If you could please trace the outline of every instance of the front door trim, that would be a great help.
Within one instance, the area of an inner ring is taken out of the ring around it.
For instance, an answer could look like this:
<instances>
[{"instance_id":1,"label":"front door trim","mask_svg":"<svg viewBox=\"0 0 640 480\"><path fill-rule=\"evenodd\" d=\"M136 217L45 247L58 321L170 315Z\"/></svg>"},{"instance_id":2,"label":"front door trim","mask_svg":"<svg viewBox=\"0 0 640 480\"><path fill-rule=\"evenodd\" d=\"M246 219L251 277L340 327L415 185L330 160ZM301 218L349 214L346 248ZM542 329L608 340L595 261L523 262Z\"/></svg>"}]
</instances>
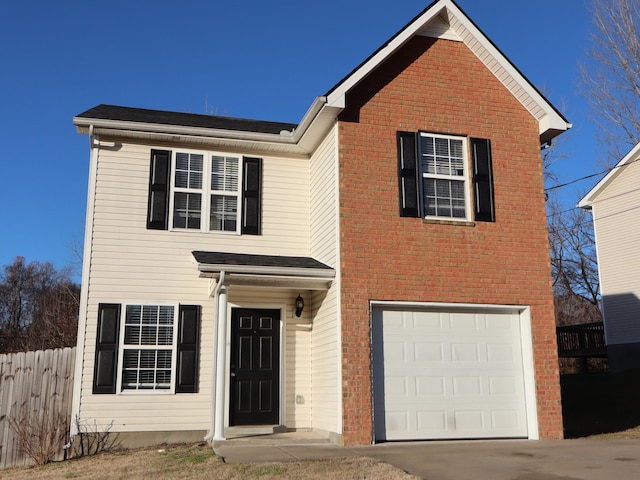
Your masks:
<instances>
[{"instance_id":1,"label":"front door trim","mask_svg":"<svg viewBox=\"0 0 640 480\"><path fill-rule=\"evenodd\" d=\"M277 354L273 359L277 364L277 386L275 390L277 406L276 411L272 417L273 422L269 421L268 425L281 425L284 417L284 396L285 360L284 328L286 307L279 305L267 305L263 304L257 305L235 304L229 306L228 352L227 363L227 382L228 390L226 410L227 414L227 426L240 427L252 425L266 425L264 418L255 422L247 422L247 416L240 423L232 410L234 407L233 403L235 394L233 390L236 386L232 374L232 366L234 362L234 333L236 329L235 322L239 321L238 315L244 313L271 312L274 316L274 327L273 338L277 343Z\"/></svg>"}]
</instances>

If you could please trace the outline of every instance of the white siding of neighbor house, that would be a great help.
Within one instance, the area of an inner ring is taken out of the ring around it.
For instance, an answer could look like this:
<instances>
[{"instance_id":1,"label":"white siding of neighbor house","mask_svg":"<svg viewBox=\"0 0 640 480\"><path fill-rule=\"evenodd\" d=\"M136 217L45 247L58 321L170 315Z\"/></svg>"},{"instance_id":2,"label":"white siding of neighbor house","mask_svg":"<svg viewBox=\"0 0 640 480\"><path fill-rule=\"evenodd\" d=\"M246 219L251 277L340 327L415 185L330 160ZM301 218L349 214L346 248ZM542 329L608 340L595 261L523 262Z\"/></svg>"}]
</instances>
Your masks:
<instances>
[{"instance_id":1,"label":"white siding of neighbor house","mask_svg":"<svg viewBox=\"0 0 640 480\"><path fill-rule=\"evenodd\" d=\"M175 231L146 230L146 223L151 148L167 148L124 143L105 142L97 154L96 179L89 191L94 193L93 209L89 213L87 240L91 254L91 263L88 275L83 279L88 297L86 310L81 315L79 338L85 345L81 369L82 377L78 408L81 420L96 423L98 428L113 424L113 431L176 431L209 429L211 423L212 382L214 365L214 299L209 297L209 280L200 277L190 252L198 250L284 255L308 255L310 246L309 233L310 224L309 159L263 157L263 233L258 236ZM115 394L92 395L92 388L98 305L102 303L169 303L202 305L201 351L198 394ZM303 334L287 324L287 340L309 342ZM308 414L302 408L291 412L293 421L308 424ZM298 346L290 356L297 358Z\"/></svg>"},{"instance_id":2,"label":"white siding of neighbor house","mask_svg":"<svg viewBox=\"0 0 640 480\"><path fill-rule=\"evenodd\" d=\"M593 212L596 231L601 288L603 297L607 344L640 343L640 277L638 273L640 269L640 187L640 162L630 164L599 193L593 203Z\"/></svg>"},{"instance_id":3,"label":"white siding of neighbor house","mask_svg":"<svg viewBox=\"0 0 640 480\"><path fill-rule=\"evenodd\" d=\"M342 414L341 395L341 369L339 287L338 225L337 127L333 127L311 158L311 256L335 268L336 276L328 292L313 292L312 364L313 428L341 434L341 418Z\"/></svg>"}]
</instances>

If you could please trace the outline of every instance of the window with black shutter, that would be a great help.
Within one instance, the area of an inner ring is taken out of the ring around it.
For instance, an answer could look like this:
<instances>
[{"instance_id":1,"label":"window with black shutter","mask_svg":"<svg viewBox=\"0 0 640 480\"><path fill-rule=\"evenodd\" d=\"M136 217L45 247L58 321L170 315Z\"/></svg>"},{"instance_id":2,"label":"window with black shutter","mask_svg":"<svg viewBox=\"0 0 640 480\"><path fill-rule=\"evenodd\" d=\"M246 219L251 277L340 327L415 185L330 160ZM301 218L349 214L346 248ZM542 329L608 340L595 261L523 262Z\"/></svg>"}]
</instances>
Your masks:
<instances>
[{"instance_id":1,"label":"window with black shutter","mask_svg":"<svg viewBox=\"0 0 640 480\"><path fill-rule=\"evenodd\" d=\"M465 137L419 132L398 132L397 137L400 215L404 217L421 217L427 219L441 219L463 221L495 221L495 213L493 191L493 176L491 158L491 145L489 140L473 138L469 140ZM471 163L467 158L471 150Z\"/></svg>"},{"instance_id":2,"label":"window with black shutter","mask_svg":"<svg viewBox=\"0 0 640 480\"><path fill-rule=\"evenodd\" d=\"M196 231L207 232L225 232L256 235L261 234L262 214L262 159L221 153L179 150L174 152L158 150L152 150L151 157L147 225L147 229Z\"/></svg>"},{"instance_id":3,"label":"window with black shutter","mask_svg":"<svg viewBox=\"0 0 640 480\"><path fill-rule=\"evenodd\" d=\"M198 391L199 346L200 338L200 307L196 305L163 305L141 304L100 304L98 313L96 349L94 372L93 393L102 394L121 392L134 393L156 392L194 393Z\"/></svg>"},{"instance_id":4,"label":"window with black shutter","mask_svg":"<svg viewBox=\"0 0 640 480\"><path fill-rule=\"evenodd\" d=\"M119 335L120 315L120 304L104 304L100 303L98 309L98 316L96 342L95 362L93 384L93 394L108 394L116 392L116 385Z\"/></svg>"}]
</instances>

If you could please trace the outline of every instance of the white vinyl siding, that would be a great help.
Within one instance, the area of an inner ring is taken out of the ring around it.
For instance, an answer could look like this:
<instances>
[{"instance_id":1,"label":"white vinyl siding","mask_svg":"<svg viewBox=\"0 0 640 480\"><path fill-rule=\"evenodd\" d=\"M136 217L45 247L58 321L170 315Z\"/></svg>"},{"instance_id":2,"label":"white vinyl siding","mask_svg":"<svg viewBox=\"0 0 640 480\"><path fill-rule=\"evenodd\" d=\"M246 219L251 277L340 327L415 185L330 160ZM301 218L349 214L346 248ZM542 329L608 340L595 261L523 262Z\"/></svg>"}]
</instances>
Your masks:
<instances>
[{"instance_id":1,"label":"white vinyl siding","mask_svg":"<svg viewBox=\"0 0 640 480\"><path fill-rule=\"evenodd\" d=\"M600 192L593 202L593 213L596 232L600 278L603 300L607 343L611 345L617 344L640 343L640 324L637 320L640 303L640 281L637 274L640 269L640 251L637 247L640 243L640 188L640 161L625 166L620 174Z\"/></svg>"},{"instance_id":2,"label":"white vinyl siding","mask_svg":"<svg viewBox=\"0 0 640 480\"><path fill-rule=\"evenodd\" d=\"M79 410L81 420L95 421L98 428L105 428L113 422L113 431L174 431L207 430L211 427L212 382L215 365L215 302L209 295L209 283L207 279L200 278L191 252L197 250L210 250L272 255L309 256L310 232L309 160L301 158L284 158L263 156L263 204L262 235L216 235L212 246L212 234L198 231L166 231L146 229L149 180L150 152L155 146L122 143L117 150L113 148L114 142L101 138L105 148L97 151L96 180L93 210L89 212L91 232L87 237L91 248L90 270L84 288L88 295L87 309L80 315L86 318L86 329L79 334L84 341L80 405ZM95 353L98 306L99 302L108 303L186 304L202 306L199 383L198 394L162 395L91 395ZM181 150L171 146L164 146L160 149Z\"/></svg>"},{"instance_id":3,"label":"white vinyl siding","mask_svg":"<svg viewBox=\"0 0 640 480\"><path fill-rule=\"evenodd\" d=\"M338 216L337 142L337 127L333 127L311 158L311 256L337 269L336 276L328 292L312 292L313 323L311 356L312 362L313 428L326 431L341 433L342 424L341 383L341 360L339 310Z\"/></svg>"}]
</instances>

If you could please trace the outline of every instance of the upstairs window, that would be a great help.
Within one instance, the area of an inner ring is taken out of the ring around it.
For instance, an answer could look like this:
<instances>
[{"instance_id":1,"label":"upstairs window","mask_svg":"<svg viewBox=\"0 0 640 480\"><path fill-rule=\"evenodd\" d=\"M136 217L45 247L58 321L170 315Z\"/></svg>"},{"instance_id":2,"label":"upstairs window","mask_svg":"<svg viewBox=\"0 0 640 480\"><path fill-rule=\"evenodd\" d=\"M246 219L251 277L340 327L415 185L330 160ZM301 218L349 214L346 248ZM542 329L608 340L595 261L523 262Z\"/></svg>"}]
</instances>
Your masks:
<instances>
[{"instance_id":1,"label":"upstairs window","mask_svg":"<svg viewBox=\"0 0 640 480\"><path fill-rule=\"evenodd\" d=\"M419 140L420 168L422 175L423 208L425 217L467 219L467 194L466 139L420 133Z\"/></svg>"},{"instance_id":2,"label":"upstairs window","mask_svg":"<svg viewBox=\"0 0 640 480\"><path fill-rule=\"evenodd\" d=\"M261 233L262 159L212 153L178 151L176 152L153 150L151 154L151 161L147 229L166 229L211 232L225 232L257 235Z\"/></svg>"},{"instance_id":3,"label":"upstairs window","mask_svg":"<svg viewBox=\"0 0 640 480\"><path fill-rule=\"evenodd\" d=\"M461 137L426 133L398 132L398 149L400 204L400 215L406 217L421 217L427 219L444 219L458 221L495 221L490 140Z\"/></svg>"},{"instance_id":4,"label":"upstairs window","mask_svg":"<svg viewBox=\"0 0 640 480\"><path fill-rule=\"evenodd\" d=\"M214 231L228 231L235 232L239 223L238 218L239 176L240 171L239 159L235 157L221 156L213 156L211 167L211 185L209 230Z\"/></svg>"}]
</instances>

